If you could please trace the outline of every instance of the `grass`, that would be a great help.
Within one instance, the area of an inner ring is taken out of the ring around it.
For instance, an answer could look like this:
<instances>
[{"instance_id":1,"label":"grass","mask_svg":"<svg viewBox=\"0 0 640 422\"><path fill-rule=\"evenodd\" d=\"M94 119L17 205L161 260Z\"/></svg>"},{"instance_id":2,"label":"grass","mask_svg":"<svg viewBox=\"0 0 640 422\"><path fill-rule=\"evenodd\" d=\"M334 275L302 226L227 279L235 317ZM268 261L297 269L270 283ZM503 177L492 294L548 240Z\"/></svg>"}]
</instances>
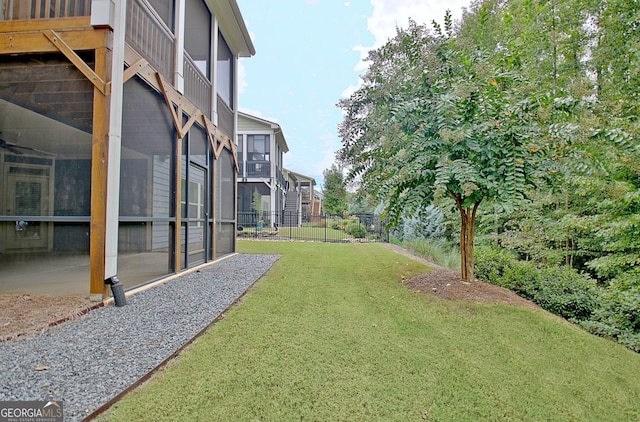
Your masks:
<instances>
[{"instance_id":1,"label":"grass","mask_svg":"<svg viewBox=\"0 0 640 422\"><path fill-rule=\"evenodd\" d=\"M239 250L249 253L279 253L283 257L236 307L182 353L171 365L117 403L102 419L117 421L201 420L206 421L424 421L513 420L522 421L615 421L640 420L640 356L617 344L591 335L548 313L494 304L477 304L449 301L407 290L399 281L425 271L426 267L377 244L336 244L239 241Z\"/></svg>"},{"instance_id":2,"label":"grass","mask_svg":"<svg viewBox=\"0 0 640 422\"><path fill-rule=\"evenodd\" d=\"M295 240L318 240L339 242L345 240L351 240L355 238L344 231L334 229L330 227L304 226L300 227L281 227L277 233L271 229L264 229L256 233L256 228L246 228L244 231L243 236L248 237L264 237L277 236L281 238L287 238Z\"/></svg>"},{"instance_id":3,"label":"grass","mask_svg":"<svg viewBox=\"0 0 640 422\"><path fill-rule=\"evenodd\" d=\"M461 260L459 248L443 240L437 239L417 239L406 242L403 246L410 250L415 254L443 267L458 270L460 270L460 264Z\"/></svg>"}]
</instances>

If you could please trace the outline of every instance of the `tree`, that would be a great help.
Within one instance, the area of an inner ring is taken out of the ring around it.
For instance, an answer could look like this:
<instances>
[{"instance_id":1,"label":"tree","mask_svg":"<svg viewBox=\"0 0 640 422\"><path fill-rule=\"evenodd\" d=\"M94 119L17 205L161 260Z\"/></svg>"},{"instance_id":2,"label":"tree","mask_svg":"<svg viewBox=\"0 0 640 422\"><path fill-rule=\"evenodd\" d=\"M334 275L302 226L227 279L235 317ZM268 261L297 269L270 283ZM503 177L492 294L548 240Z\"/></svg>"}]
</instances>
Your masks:
<instances>
[{"instance_id":1,"label":"tree","mask_svg":"<svg viewBox=\"0 0 640 422\"><path fill-rule=\"evenodd\" d=\"M411 216L403 216L400 221L399 225L390 233L397 238L402 242L420 239L435 239L440 238L445 234L444 215L441 210L433 205L429 205L426 209L418 211Z\"/></svg>"},{"instance_id":2,"label":"tree","mask_svg":"<svg viewBox=\"0 0 640 422\"><path fill-rule=\"evenodd\" d=\"M348 194L346 189L342 167L339 166L334 163L330 168L323 171L324 182L322 191L323 193L323 208L326 213L331 214L343 214L348 209Z\"/></svg>"},{"instance_id":3,"label":"tree","mask_svg":"<svg viewBox=\"0 0 640 422\"><path fill-rule=\"evenodd\" d=\"M255 211L257 215L258 221L262 220L263 219L262 210L263 210L262 205L262 196L256 187L255 189L254 187L252 202L252 207Z\"/></svg>"},{"instance_id":4,"label":"tree","mask_svg":"<svg viewBox=\"0 0 640 422\"><path fill-rule=\"evenodd\" d=\"M398 29L396 37L369 55L370 66L363 78L363 86L349 98L340 101L339 105L346 113L339 129L343 145L338 154L339 160L349 167L349 180L359 179L360 188L372 192L386 205L385 212L393 225L402 217L430 205L435 198L446 197L454 201L460 217L461 276L467 281L473 280L473 245L478 208L483 201L489 201L496 206L511 207L523 198L526 190L537 178L536 153L542 149L539 143L538 111L545 101L531 84L501 59L501 54L468 47L454 39L450 14L446 15L444 32L439 28L434 32L411 21L408 30Z\"/></svg>"},{"instance_id":5,"label":"tree","mask_svg":"<svg viewBox=\"0 0 640 422\"><path fill-rule=\"evenodd\" d=\"M492 38L492 43L507 46L512 58L522 63L529 77L552 93L555 101L559 104L542 129L546 145L549 182L540 192L535 192L536 201L529 204L531 212L512 215L507 219L508 230L503 233L503 245L516 249L525 256L545 262L571 265L582 271L588 270L602 281L618 275L617 268L638 268L640 261L629 258L637 251L637 244L630 243L625 246L626 239L639 238L638 213L633 197L639 190L640 160L636 141L640 129L638 122L640 111L637 93L640 88L640 52L638 38L633 36L640 14L640 3L620 0L607 1L561 0L542 2L512 0L504 5L488 1L476 6L481 11L473 15L477 22L465 25L468 37L480 43ZM482 19L490 20L490 30L479 30ZM516 33L528 35L519 38Z\"/></svg>"}]
</instances>

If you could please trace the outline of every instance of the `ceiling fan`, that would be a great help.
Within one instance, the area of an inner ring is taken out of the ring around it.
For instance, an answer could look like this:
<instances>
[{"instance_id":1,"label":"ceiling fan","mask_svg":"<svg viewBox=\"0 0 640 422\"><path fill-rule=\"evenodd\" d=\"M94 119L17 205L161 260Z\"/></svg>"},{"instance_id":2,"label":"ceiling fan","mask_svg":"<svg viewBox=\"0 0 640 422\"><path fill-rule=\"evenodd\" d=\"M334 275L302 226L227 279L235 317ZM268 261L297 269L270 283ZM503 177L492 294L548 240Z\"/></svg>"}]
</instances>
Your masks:
<instances>
[{"instance_id":1,"label":"ceiling fan","mask_svg":"<svg viewBox=\"0 0 640 422\"><path fill-rule=\"evenodd\" d=\"M0 148L8 151L14 154L19 155L23 155L25 151L31 151L37 153L48 155L54 155L49 153L25 146L21 146L16 144L10 143L0 137ZM0 131L0 136L2 133Z\"/></svg>"}]
</instances>

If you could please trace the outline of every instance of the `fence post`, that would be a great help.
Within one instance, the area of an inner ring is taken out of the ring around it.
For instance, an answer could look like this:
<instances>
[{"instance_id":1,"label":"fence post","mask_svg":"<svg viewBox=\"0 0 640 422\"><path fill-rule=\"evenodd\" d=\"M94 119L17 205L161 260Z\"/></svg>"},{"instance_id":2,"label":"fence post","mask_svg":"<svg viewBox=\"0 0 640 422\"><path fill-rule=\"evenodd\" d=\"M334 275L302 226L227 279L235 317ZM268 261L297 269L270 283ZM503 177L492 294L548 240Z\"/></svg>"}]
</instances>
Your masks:
<instances>
[{"instance_id":1,"label":"fence post","mask_svg":"<svg viewBox=\"0 0 640 422\"><path fill-rule=\"evenodd\" d=\"M323 220L324 224L324 241L326 244L327 240L327 221L326 214L322 214L320 215Z\"/></svg>"}]
</instances>

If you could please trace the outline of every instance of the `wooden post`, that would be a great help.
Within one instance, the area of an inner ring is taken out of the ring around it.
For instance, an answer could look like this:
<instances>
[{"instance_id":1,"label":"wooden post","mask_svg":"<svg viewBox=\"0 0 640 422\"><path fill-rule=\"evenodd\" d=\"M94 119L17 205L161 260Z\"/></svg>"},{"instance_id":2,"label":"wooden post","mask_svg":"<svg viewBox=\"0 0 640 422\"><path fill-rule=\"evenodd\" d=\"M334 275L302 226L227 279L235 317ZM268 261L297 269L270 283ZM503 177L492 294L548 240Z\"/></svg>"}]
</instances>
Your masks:
<instances>
[{"instance_id":1,"label":"wooden post","mask_svg":"<svg viewBox=\"0 0 640 422\"><path fill-rule=\"evenodd\" d=\"M213 221L212 234L213 237L212 242L212 260L216 261L217 255L218 220L217 222L218 217L217 212L218 208L217 185L219 183L218 176L218 167L219 163L218 158L214 148L213 158L213 162L211 167L213 174L211 178L212 182L211 196L212 206L212 223Z\"/></svg>"},{"instance_id":2,"label":"wooden post","mask_svg":"<svg viewBox=\"0 0 640 422\"><path fill-rule=\"evenodd\" d=\"M108 295L108 287L104 282L107 196L108 139L109 123L109 97L101 92L98 88L94 88L93 112L91 186L90 255L90 300L95 301L100 301ZM97 48L95 52L95 71L103 80L107 80L110 74L111 58L110 50L106 48Z\"/></svg>"},{"instance_id":3,"label":"wooden post","mask_svg":"<svg viewBox=\"0 0 640 422\"><path fill-rule=\"evenodd\" d=\"M175 196L176 204L175 217L176 217L174 242L175 256L174 264L176 273L181 272L181 257L183 252L181 246L181 235L182 213L182 206L181 202L182 198L182 154L183 138L178 134L176 141L176 147L175 151L176 157L175 175L176 197ZM178 107L179 115L182 116L182 109Z\"/></svg>"}]
</instances>

